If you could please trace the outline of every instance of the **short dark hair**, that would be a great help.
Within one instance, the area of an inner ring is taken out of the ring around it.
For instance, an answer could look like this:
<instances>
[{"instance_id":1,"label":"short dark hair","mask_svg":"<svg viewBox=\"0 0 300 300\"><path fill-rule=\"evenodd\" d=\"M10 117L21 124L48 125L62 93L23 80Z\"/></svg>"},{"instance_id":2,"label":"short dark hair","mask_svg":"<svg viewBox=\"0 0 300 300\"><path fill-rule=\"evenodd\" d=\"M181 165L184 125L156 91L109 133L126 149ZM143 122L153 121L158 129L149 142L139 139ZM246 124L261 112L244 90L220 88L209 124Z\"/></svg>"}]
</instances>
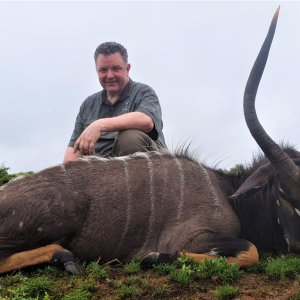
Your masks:
<instances>
[{"instance_id":1,"label":"short dark hair","mask_svg":"<svg viewBox=\"0 0 300 300\"><path fill-rule=\"evenodd\" d=\"M122 45L116 42L105 42L101 44L96 48L94 56L95 62L100 54L107 55L113 54L119 52L122 57L125 63L127 64L128 62L128 54L126 48Z\"/></svg>"}]
</instances>

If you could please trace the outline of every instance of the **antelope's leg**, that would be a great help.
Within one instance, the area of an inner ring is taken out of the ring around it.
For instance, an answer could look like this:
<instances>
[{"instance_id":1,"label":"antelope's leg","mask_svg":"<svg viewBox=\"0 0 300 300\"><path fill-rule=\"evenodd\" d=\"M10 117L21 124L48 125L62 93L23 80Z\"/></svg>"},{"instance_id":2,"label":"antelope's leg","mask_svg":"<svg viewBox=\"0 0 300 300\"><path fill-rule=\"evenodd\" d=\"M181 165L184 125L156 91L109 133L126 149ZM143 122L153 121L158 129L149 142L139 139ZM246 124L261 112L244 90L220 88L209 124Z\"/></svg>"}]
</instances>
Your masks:
<instances>
[{"instance_id":1,"label":"antelope's leg","mask_svg":"<svg viewBox=\"0 0 300 300\"><path fill-rule=\"evenodd\" d=\"M145 256L142 261L142 266L149 267L155 264L166 263L170 263L176 260L178 256L182 256L190 258L202 264L207 259L216 259L220 257L226 257L228 262L231 264L235 263L236 264L243 268L250 267L258 263L259 259L257 248L251 243L249 241L229 236L225 236L218 234L208 234L197 236L187 244L183 245L180 249L187 249L176 254L172 254L157 252L152 252Z\"/></svg>"},{"instance_id":2,"label":"antelope's leg","mask_svg":"<svg viewBox=\"0 0 300 300\"><path fill-rule=\"evenodd\" d=\"M51 244L46 246L45 246L34 249L16 253L4 258L0 260L0 273L3 273L11 271L20 269L26 267L46 263L60 263L64 264L65 269L70 272L75 274L79 272L77 267L75 261L73 254L69 251L65 249L61 246L57 244Z\"/></svg>"},{"instance_id":3,"label":"antelope's leg","mask_svg":"<svg viewBox=\"0 0 300 300\"><path fill-rule=\"evenodd\" d=\"M257 249L253 244L248 241L235 238L228 238L228 244L225 243L225 239L223 239L223 244L218 243L213 247L206 253L200 254L188 252L180 252L180 256L188 257L200 263L203 263L205 259L216 259L221 256L225 256L230 264L236 264L243 268L247 268L253 266L258 263L259 259L259 255Z\"/></svg>"},{"instance_id":4,"label":"antelope's leg","mask_svg":"<svg viewBox=\"0 0 300 300\"><path fill-rule=\"evenodd\" d=\"M147 255L141 260L141 266L145 268L152 267L157 264L161 264L165 263L166 264L170 264L176 260L179 257L178 254L173 254L156 252L152 252Z\"/></svg>"},{"instance_id":5,"label":"antelope's leg","mask_svg":"<svg viewBox=\"0 0 300 300\"><path fill-rule=\"evenodd\" d=\"M249 247L247 251L239 251L235 257L228 257L227 259L229 263L235 263L239 265L239 266L243 268L247 268L256 265L259 261L259 255L256 246L249 242Z\"/></svg>"}]
</instances>

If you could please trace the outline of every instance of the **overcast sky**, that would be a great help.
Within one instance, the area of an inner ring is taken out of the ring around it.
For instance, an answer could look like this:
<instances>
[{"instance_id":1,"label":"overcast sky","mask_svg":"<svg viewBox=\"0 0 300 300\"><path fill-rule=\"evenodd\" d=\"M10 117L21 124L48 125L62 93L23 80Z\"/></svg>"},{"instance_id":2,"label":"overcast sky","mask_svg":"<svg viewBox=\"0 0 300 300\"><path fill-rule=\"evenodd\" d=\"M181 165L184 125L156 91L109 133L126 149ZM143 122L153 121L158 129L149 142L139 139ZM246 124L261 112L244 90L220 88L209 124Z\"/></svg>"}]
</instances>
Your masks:
<instances>
[{"instance_id":1,"label":"overcast sky","mask_svg":"<svg viewBox=\"0 0 300 300\"><path fill-rule=\"evenodd\" d=\"M153 87L159 97L163 111L164 133L168 146L172 149L181 143L192 141L191 149L198 153L200 160L204 160L210 165L217 163L223 168L229 168L237 164L250 162L253 155L258 149L243 120L242 102L244 89L250 70L266 34L272 17L279 3L281 8L277 29L269 58L257 97L257 112L263 126L275 141L288 141L300 148L299 122L300 100L300 2L272 1L243 2L239 1L204 2L170 1L135 2L131 1L107 2L68 1L62 2L11 2L0 2L0 105L1 130L0 135L0 162L9 167L11 173L22 171L37 171L62 162L65 150L72 132L80 104L87 96L100 90L93 60L94 49L103 41L118 41L128 49L131 66L130 76L133 80L145 83Z\"/></svg>"}]
</instances>

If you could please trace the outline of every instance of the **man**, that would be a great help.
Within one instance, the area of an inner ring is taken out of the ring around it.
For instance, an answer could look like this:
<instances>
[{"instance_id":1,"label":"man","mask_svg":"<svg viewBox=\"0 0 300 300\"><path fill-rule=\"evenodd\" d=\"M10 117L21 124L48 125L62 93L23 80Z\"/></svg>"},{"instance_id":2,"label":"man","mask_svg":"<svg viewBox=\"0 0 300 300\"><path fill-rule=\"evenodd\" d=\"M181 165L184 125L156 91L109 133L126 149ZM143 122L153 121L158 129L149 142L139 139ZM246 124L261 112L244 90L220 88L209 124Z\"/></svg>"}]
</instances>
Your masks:
<instances>
[{"instance_id":1,"label":"man","mask_svg":"<svg viewBox=\"0 0 300 300\"><path fill-rule=\"evenodd\" d=\"M149 151L166 147L162 130L163 126L161 108L157 96L152 88L146 85L132 81L129 76L130 66L128 59L127 50L120 44L113 42L107 42L98 46L94 56L98 77L103 90L88 97L82 104L76 119L75 127L65 154L64 162L76 160L81 155L90 155L94 154L106 157L127 155L139 151Z\"/></svg>"}]
</instances>

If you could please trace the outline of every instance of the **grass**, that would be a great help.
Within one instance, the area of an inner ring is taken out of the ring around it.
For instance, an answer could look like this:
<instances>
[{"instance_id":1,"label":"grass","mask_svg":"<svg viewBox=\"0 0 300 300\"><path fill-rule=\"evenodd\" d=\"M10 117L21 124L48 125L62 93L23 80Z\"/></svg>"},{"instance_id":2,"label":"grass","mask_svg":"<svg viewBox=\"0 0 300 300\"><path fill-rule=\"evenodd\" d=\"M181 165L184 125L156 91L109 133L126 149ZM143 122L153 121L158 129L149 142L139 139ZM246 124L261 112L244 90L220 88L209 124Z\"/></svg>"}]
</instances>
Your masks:
<instances>
[{"instance_id":1,"label":"grass","mask_svg":"<svg viewBox=\"0 0 300 300\"><path fill-rule=\"evenodd\" d=\"M62 296L61 300L78 300L89 299L90 297L90 293L84 290L77 289L73 291L66 295Z\"/></svg>"},{"instance_id":2,"label":"grass","mask_svg":"<svg viewBox=\"0 0 300 300\"><path fill-rule=\"evenodd\" d=\"M171 278L176 282L180 283L181 280L184 284L188 283L190 278L201 280L212 280L217 281L223 283L228 283L233 282L241 276L242 272L236 264L228 264L226 258L221 258L214 260L205 260L203 264L199 264L192 260L186 257L179 257L177 263L180 267L180 270L175 270L171 272Z\"/></svg>"},{"instance_id":3,"label":"grass","mask_svg":"<svg viewBox=\"0 0 300 300\"><path fill-rule=\"evenodd\" d=\"M12 275L4 275L1 279L1 287L9 287L11 285L18 284L23 282L27 280L27 277L22 274L21 272L16 272L18 273L12 273Z\"/></svg>"},{"instance_id":4,"label":"grass","mask_svg":"<svg viewBox=\"0 0 300 300\"><path fill-rule=\"evenodd\" d=\"M41 276L32 278L29 278L25 280L15 289L8 289L8 291L13 299L15 300L28 299L32 299L41 298L43 299L48 297L49 293L51 293L53 289L54 283L52 279L45 275Z\"/></svg>"},{"instance_id":5,"label":"grass","mask_svg":"<svg viewBox=\"0 0 300 300\"><path fill-rule=\"evenodd\" d=\"M96 262L92 262L88 264L85 269L85 272L90 279L98 280L105 279L108 277L108 272L109 268L101 266Z\"/></svg>"},{"instance_id":6,"label":"grass","mask_svg":"<svg viewBox=\"0 0 300 300\"><path fill-rule=\"evenodd\" d=\"M134 285L139 286L143 288L147 288L149 284L148 283L148 277L144 278L138 275L131 275L125 278L124 282L129 285Z\"/></svg>"},{"instance_id":7,"label":"grass","mask_svg":"<svg viewBox=\"0 0 300 300\"><path fill-rule=\"evenodd\" d=\"M170 273L170 278L173 282L181 284L186 285L190 284L192 280L191 273L192 275L192 270L190 269L181 269L177 270L177 269Z\"/></svg>"},{"instance_id":8,"label":"grass","mask_svg":"<svg viewBox=\"0 0 300 300\"><path fill-rule=\"evenodd\" d=\"M102 266L95 262L81 265L82 274L73 276L59 268L51 266L32 268L0 277L0 299L24 300L40 300L57 299L61 300L94 299L159 299L184 295L188 298L197 293L210 293L211 298L230 299L237 296L244 289L239 286L239 280L244 276L256 274L254 268L249 272L243 272L235 265L229 265L224 257L216 260L206 260L203 264L199 264L185 257L181 257L174 263L170 265L162 264L148 270L141 270L139 261L133 260L122 266L115 267L109 266ZM299 278L300 266L300 258L288 255L275 258L266 258L260 265L258 275L274 281L275 288L278 280L293 280L292 283ZM300 299L300 292L295 291L291 300Z\"/></svg>"},{"instance_id":9,"label":"grass","mask_svg":"<svg viewBox=\"0 0 300 300\"><path fill-rule=\"evenodd\" d=\"M236 264L228 264L226 258L221 258L217 260L205 260L203 264L199 264L195 269L197 279L213 279L220 282L225 283L231 283L235 281L241 276L242 272Z\"/></svg>"},{"instance_id":10,"label":"grass","mask_svg":"<svg viewBox=\"0 0 300 300\"><path fill-rule=\"evenodd\" d=\"M289 300L300 300L300 291L298 292L294 295L289 298Z\"/></svg>"},{"instance_id":11,"label":"grass","mask_svg":"<svg viewBox=\"0 0 300 300\"><path fill-rule=\"evenodd\" d=\"M117 291L116 294L118 298L122 299L126 298L130 298L137 295L139 291L137 287L131 285L127 285L123 284Z\"/></svg>"},{"instance_id":12,"label":"grass","mask_svg":"<svg viewBox=\"0 0 300 300\"><path fill-rule=\"evenodd\" d=\"M287 256L283 255L275 259L273 258L268 258L265 263L265 271L268 277L276 279L280 279L287 278L294 279L299 278L300 274L300 258L296 256L291 256L293 255Z\"/></svg>"},{"instance_id":13,"label":"grass","mask_svg":"<svg viewBox=\"0 0 300 300\"><path fill-rule=\"evenodd\" d=\"M176 270L176 266L173 264L158 264L153 267L153 270L159 274L160 275L166 275L170 273L175 270Z\"/></svg>"},{"instance_id":14,"label":"grass","mask_svg":"<svg viewBox=\"0 0 300 300\"><path fill-rule=\"evenodd\" d=\"M228 299L232 299L238 295L239 289L239 288L229 285L223 285L225 286L220 286L216 288L215 294L217 298L217 299L221 299L223 300Z\"/></svg>"},{"instance_id":15,"label":"grass","mask_svg":"<svg viewBox=\"0 0 300 300\"><path fill-rule=\"evenodd\" d=\"M140 265L140 261L138 260L133 260L129 262L124 265L124 270L126 274L134 274L138 273L141 269Z\"/></svg>"},{"instance_id":16,"label":"grass","mask_svg":"<svg viewBox=\"0 0 300 300\"><path fill-rule=\"evenodd\" d=\"M172 290L171 289L169 285L167 284L160 284L162 285L158 285L154 287L153 296L154 299L159 299L165 297L169 294L170 294Z\"/></svg>"}]
</instances>

